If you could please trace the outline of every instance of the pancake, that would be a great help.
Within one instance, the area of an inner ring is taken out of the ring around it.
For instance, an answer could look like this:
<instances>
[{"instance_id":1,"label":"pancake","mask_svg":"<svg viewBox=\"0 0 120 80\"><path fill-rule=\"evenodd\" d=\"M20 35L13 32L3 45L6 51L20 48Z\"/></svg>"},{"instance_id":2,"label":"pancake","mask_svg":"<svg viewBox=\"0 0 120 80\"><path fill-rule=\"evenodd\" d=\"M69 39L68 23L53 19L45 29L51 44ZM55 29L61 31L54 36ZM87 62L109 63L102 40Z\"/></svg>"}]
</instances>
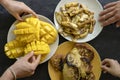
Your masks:
<instances>
[{"instance_id":1,"label":"pancake","mask_svg":"<svg viewBox=\"0 0 120 80\"><path fill-rule=\"evenodd\" d=\"M86 43L82 43L79 45L82 45L88 48L92 51L93 51L94 55L94 57L92 61L91 62L92 67L93 65L92 70L92 71L95 76L95 80L99 80L101 73L101 66L100 68L101 64L101 60L100 57L98 53L90 44ZM72 50L76 43L67 41L68 42L65 42L60 45L59 46L56 52L55 51L55 56L57 54L62 56L64 59L68 53ZM52 80L63 80L62 72L58 70L56 72L56 70L51 64L49 59L48 65L48 69L49 75L51 79Z\"/></svg>"}]
</instances>

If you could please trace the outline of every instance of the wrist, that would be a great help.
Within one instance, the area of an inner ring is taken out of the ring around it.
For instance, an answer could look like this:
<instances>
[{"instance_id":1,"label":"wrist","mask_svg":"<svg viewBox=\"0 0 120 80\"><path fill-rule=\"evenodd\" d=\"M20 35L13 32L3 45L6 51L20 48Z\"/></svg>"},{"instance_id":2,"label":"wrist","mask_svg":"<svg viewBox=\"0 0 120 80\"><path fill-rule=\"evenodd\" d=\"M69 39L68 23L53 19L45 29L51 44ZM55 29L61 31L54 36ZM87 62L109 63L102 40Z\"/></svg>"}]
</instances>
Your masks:
<instances>
[{"instance_id":1,"label":"wrist","mask_svg":"<svg viewBox=\"0 0 120 80\"><path fill-rule=\"evenodd\" d=\"M1 77L0 80L14 80L14 77L9 69L7 69Z\"/></svg>"},{"instance_id":2,"label":"wrist","mask_svg":"<svg viewBox=\"0 0 120 80\"><path fill-rule=\"evenodd\" d=\"M14 80L16 80L16 74L12 67L10 67L9 70L14 78Z\"/></svg>"}]
</instances>

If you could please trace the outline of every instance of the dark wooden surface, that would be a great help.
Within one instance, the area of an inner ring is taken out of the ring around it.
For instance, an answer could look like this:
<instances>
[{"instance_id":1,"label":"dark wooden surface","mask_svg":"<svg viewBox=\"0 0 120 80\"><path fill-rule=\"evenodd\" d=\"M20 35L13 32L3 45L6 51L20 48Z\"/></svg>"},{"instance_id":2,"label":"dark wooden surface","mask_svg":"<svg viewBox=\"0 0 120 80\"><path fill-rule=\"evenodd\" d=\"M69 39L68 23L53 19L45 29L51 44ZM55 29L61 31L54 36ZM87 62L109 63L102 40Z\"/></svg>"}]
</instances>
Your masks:
<instances>
[{"instance_id":1,"label":"dark wooden surface","mask_svg":"<svg viewBox=\"0 0 120 80\"><path fill-rule=\"evenodd\" d=\"M98 36L93 40L89 42L98 52L102 60L105 58L112 58L118 60L120 63L120 28L116 28L114 24L108 26L103 29L99 36ZM9 29L11 25L15 20L15 18L8 13L1 5L0 7L0 75L2 75L5 70L16 61L15 59L13 60L8 59L4 53L4 46L7 41L7 34ZM60 0L19 0L22 1L30 7L37 13L43 15L47 17L53 21L53 14L56 6ZM48 63L47 62L38 66L34 75L33 76L21 79L17 79L20 80L50 80L47 67ZM118 78L114 77L109 74L104 74L102 73L100 80L119 80ZM111 2L116 1L118 0L99 0L100 2L103 6L108 3ZM60 36L60 41L59 43L66 41L65 39Z\"/></svg>"}]
</instances>

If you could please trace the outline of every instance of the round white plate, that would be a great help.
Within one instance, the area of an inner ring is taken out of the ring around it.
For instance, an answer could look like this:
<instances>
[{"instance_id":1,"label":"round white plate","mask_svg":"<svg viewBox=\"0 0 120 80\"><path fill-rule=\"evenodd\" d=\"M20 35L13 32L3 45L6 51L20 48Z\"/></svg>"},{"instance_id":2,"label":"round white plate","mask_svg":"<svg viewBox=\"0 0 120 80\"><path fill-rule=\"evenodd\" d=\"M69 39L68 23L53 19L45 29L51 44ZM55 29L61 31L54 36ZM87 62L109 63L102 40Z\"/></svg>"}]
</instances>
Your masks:
<instances>
[{"instance_id":1,"label":"round white plate","mask_svg":"<svg viewBox=\"0 0 120 80\"><path fill-rule=\"evenodd\" d=\"M50 50L51 50L49 54L47 55L46 59L41 62L42 63L46 62L48 60L52 57L56 50L58 46L59 42L59 36L58 34L56 41L52 44L50 46ZM11 26L8 32L7 38L7 42L11 41L11 40L15 39L15 34L14 36L13 31L15 28L15 24L19 22L18 21L17 19ZM50 23L51 25L55 27L55 26L52 21L51 21L47 18L41 15L38 15L39 19L46 22ZM22 17L23 19L31 16L32 15L27 15Z\"/></svg>"},{"instance_id":2,"label":"round white plate","mask_svg":"<svg viewBox=\"0 0 120 80\"><path fill-rule=\"evenodd\" d=\"M78 2L86 6L87 6L90 11L94 12L94 17L96 21L95 27L94 28L94 32L93 30L92 34L88 34L85 38L79 39L75 42L81 43L86 42L87 42L93 39L99 35L103 28L99 22L98 20L99 14L103 9L102 6L98 1L99 0L61 0L58 4L55 10L54 15L54 22L56 26L57 30L58 30L60 26L59 25L55 17L55 12L59 12L60 11L60 7L65 5L66 3L73 2ZM72 41L71 37L69 36L65 37L61 34L64 38L70 41Z\"/></svg>"}]
</instances>

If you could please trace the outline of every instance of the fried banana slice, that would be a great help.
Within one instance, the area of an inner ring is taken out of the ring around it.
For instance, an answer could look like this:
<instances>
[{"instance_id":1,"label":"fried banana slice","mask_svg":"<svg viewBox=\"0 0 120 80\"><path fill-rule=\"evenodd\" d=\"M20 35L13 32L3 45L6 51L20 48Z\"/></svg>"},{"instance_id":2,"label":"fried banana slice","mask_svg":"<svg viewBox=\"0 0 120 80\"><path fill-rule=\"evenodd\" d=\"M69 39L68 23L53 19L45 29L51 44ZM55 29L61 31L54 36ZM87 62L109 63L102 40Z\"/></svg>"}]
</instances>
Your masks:
<instances>
[{"instance_id":1,"label":"fried banana slice","mask_svg":"<svg viewBox=\"0 0 120 80\"><path fill-rule=\"evenodd\" d=\"M62 26L66 28L66 27L71 29L78 30L78 26L76 24L69 22L63 21L62 24Z\"/></svg>"},{"instance_id":2,"label":"fried banana slice","mask_svg":"<svg viewBox=\"0 0 120 80\"><path fill-rule=\"evenodd\" d=\"M79 5L79 3L77 2L70 2L66 4L65 5L66 8L75 7Z\"/></svg>"},{"instance_id":3,"label":"fried banana slice","mask_svg":"<svg viewBox=\"0 0 120 80\"><path fill-rule=\"evenodd\" d=\"M55 12L56 19L59 24L61 24L62 20L62 13L60 12Z\"/></svg>"},{"instance_id":4,"label":"fried banana slice","mask_svg":"<svg viewBox=\"0 0 120 80\"><path fill-rule=\"evenodd\" d=\"M86 37L89 31L88 29L83 29L85 28L81 29L80 34L75 36L75 38L78 38L76 39L81 38L82 38Z\"/></svg>"},{"instance_id":5,"label":"fried banana slice","mask_svg":"<svg viewBox=\"0 0 120 80\"><path fill-rule=\"evenodd\" d=\"M95 23L94 14L94 13L87 8L88 7L84 5L77 2L70 2L68 3L64 4L66 5L61 6L59 11L57 12L55 12L55 16L58 23L60 27L59 29L60 35L61 33L64 37L69 36L74 39L71 40L75 41L79 39L83 38L88 35L89 32L91 34L93 32ZM87 30L84 30L85 29Z\"/></svg>"}]
</instances>

